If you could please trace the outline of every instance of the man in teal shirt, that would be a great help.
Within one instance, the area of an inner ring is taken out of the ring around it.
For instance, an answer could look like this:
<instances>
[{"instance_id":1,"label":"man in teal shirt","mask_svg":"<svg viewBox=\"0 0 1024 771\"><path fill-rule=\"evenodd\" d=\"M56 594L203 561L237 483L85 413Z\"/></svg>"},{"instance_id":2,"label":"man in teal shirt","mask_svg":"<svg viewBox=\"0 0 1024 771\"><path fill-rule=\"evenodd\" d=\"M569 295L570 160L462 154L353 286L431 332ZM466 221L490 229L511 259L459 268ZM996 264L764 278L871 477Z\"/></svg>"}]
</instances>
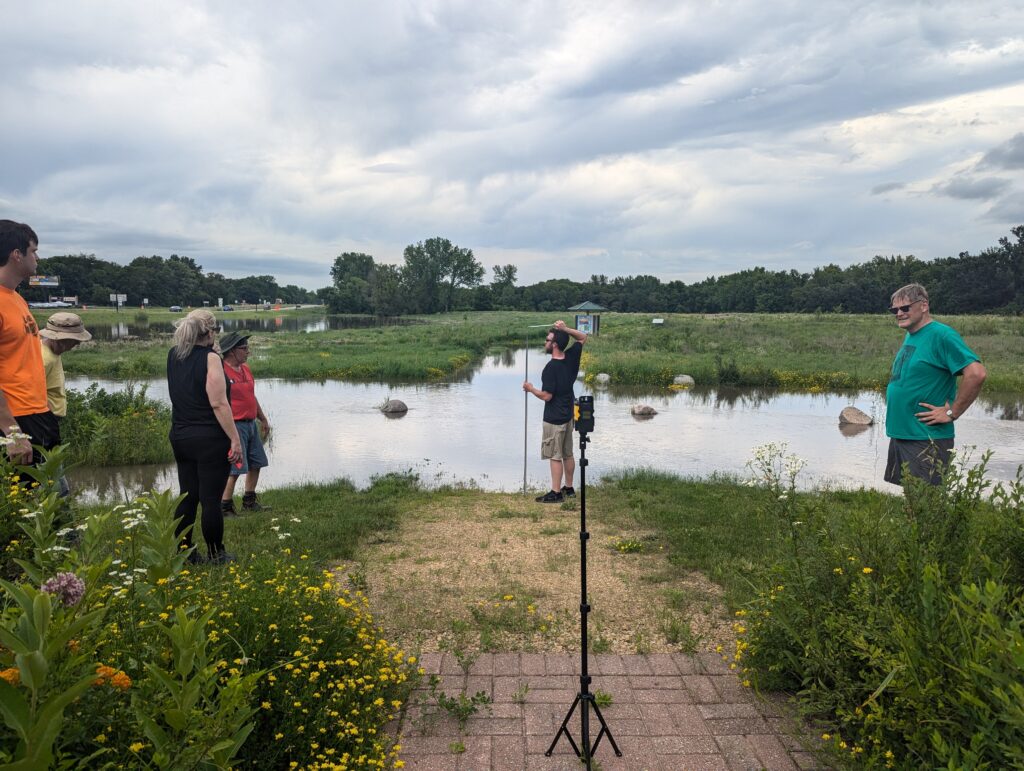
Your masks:
<instances>
[{"instance_id":1,"label":"man in teal shirt","mask_svg":"<svg viewBox=\"0 0 1024 771\"><path fill-rule=\"evenodd\" d=\"M962 415L977 398L987 374L978 357L952 328L930 318L927 291L919 284L910 284L899 289L892 295L890 311L896 316L897 325L907 333L893 363L887 391L886 434L891 437L884 479L894 484L901 484L904 465L911 475L936 485L940 482L942 470L948 463L954 442L954 421ZM959 390L955 379L962 376Z\"/></svg>"}]
</instances>

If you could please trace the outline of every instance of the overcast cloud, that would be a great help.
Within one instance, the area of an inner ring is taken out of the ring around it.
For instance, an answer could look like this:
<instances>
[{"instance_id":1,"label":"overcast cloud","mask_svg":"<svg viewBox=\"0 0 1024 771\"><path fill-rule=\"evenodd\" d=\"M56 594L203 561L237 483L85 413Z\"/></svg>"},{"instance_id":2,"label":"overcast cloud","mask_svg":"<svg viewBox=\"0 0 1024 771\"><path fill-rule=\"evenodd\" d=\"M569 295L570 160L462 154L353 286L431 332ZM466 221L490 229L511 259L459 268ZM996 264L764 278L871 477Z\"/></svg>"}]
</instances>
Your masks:
<instances>
[{"instance_id":1,"label":"overcast cloud","mask_svg":"<svg viewBox=\"0 0 1024 771\"><path fill-rule=\"evenodd\" d=\"M690 281L756 266L787 270L866 261L877 254L911 254L928 259L988 248L1024 219L1024 5L1006 0L912 3L799 0L784 2L430 2L298 2L164 0L79 2L3 3L4 63L0 84L7 115L0 128L0 216L30 222L40 234L42 255L85 252L123 263L141 254L188 254L209 270L232 276L272 273L282 282L314 288L328 284L330 263L342 251L364 251L384 262L400 262L404 245L439 235L471 249L486 266L514 262L524 283L555 277L644 274Z\"/></svg>"}]
</instances>

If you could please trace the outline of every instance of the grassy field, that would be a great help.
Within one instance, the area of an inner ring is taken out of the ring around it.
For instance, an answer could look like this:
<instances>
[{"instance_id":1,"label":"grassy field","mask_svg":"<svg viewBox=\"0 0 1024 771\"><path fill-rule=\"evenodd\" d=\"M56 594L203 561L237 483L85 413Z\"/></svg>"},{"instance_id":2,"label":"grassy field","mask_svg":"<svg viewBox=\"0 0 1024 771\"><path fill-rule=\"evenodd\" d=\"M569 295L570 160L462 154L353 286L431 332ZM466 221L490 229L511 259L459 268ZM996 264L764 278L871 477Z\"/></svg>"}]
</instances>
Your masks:
<instances>
[{"instance_id":1,"label":"grassy field","mask_svg":"<svg viewBox=\"0 0 1024 771\"><path fill-rule=\"evenodd\" d=\"M790 390L817 390L884 387L893 356L903 337L890 316L791 314L661 315L665 324L652 326L650 314L606 314L601 317L601 334L588 342L583 367L590 375L607 372L618 385L669 386L676 374L691 374L699 384L775 387ZM539 349L545 331L530 326L553 322L558 314L490 312L449 314L419 318L415 325L312 332L280 332L253 336L253 367L261 376L303 379L336 379L393 382L419 382L452 378L490 351L522 346L528 340ZM958 329L989 369L988 392L1018 392L1024 390L1024 319L1016 317L964 316L938 318ZM147 341L95 342L81 346L64 359L67 374L122 378L163 375L168 341L166 337ZM82 312L86 323L106 323L115 314L107 310ZM153 310L146 316L152 321L169 320L179 314ZM318 309L290 310L281 313L309 315L319 313ZM245 313L234 312L232 318L246 318ZM572 314L560 314L571 323Z\"/></svg>"}]
</instances>

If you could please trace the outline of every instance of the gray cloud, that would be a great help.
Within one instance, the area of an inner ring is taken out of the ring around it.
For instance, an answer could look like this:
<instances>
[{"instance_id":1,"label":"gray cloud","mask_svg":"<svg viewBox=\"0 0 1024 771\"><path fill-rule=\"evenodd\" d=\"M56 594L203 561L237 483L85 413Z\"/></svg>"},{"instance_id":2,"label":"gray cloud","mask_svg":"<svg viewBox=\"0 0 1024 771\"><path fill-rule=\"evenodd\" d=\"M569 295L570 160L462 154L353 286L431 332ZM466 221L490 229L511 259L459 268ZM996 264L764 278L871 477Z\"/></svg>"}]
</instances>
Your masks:
<instances>
[{"instance_id":1,"label":"gray cloud","mask_svg":"<svg viewBox=\"0 0 1024 771\"><path fill-rule=\"evenodd\" d=\"M984 155L979 165L983 168L994 168L1014 170L1024 169L1024 133L1018 133L1009 140L990 150Z\"/></svg>"},{"instance_id":2,"label":"gray cloud","mask_svg":"<svg viewBox=\"0 0 1024 771\"><path fill-rule=\"evenodd\" d=\"M986 214L987 220L1012 226L1024 224L1024 192L1019 192L1005 197L992 206Z\"/></svg>"},{"instance_id":3,"label":"gray cloud","mask_svg":"<svg viewBox=\"0 0 1024 771\"><path fill-rule=\"evenodd\" d=\"M871 190L871 195L881 195L889 192L893 192L904 189L906 187L905 183L893 182L889 182L874 186Z\"/></svg>"},{"instance_id":4,"label":"gray cloud","mask_svg":"<svg viewBox=\"0 0 1024 771\"><path fill-rule=\"evenodd\" d=\"M968 0L939 0L924 7L881 2L730 3L526 1L502 6L454 0L354 5L317 0L287 8L267 0L215 3L157 0L144 6L116 0L91 8L43 0L6 19L7 54L0 95L18 110L0 128L5 164L0 180L0 214L36 223L48 254L78 250L116 259L177 252L223 274L287 271L288 282L323 286L333 256L350 248L397 262L405 245L438 234L473 249L485 264L520 260L520 280L539 281L562 269L577 275L647 273L691 279L759 265L780 269L868 259L878 252L940 256L992 246L1014 220L1016 172L1024 166L1024 42L1007 31L1024 29L1024 9L1002 0L982 14ZM982 157L971 173L949 159Z\"/></svg>"},{"instance_id":5,"label":"gray cloud","mask_svg":"<svg viewBox=\"0 0 1024 771\"><path fill-rule=\"evenodd\" d=\"M948 182L936 185L933 190L938 194L960 199L973 200L990 200L998 197L1008 189L1011 184L1009 180L995 177L975 178L967 176L958 176Z\"/></svg>"}]
</instances>

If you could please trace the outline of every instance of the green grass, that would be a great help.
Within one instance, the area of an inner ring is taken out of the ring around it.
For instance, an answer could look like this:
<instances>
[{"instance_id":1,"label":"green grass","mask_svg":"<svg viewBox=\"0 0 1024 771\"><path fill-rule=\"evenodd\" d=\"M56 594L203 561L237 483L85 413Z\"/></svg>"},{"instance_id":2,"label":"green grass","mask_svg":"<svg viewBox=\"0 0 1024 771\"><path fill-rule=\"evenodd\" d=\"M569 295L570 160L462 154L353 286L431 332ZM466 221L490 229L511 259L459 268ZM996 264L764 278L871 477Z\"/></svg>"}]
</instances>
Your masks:
<instances>
[{"instance_id":1,"label":"green grass","mask_svg":"<svg viewBox=\"0 0 1024 771\"><path fill-rule=\"evenodd\" d=\"M585 351L584 368L590 376L602 371L612 376L612 384L668 387L676 374L691 374L701 386L717 384L807 390L883 387L903 335L889 316L830 314L736 314L706 315L660 314L666 322L657 328L650 323L653 314L604 314L600 337L590 338ZM287 332L254 335L252 367L263 377L399 382L421 382L458 377L487 354L521 346L529 339L538 355L544 329L530 329L530 325L550 322L560 315L571 323L571 313L477 312L418 317L422 324L305 333ZM1024 320L1017 317L977 316L938 317L960 331L990 370L986 391L1024 391ZM110 377L161 376L164 372L168 338L154 340L86 344L64 358L68 374ZM178 315L150 310L149 317L157 321L161 312L171 319ZM311 315L320 312L315 308L288 313Z\"/></svg>"}]
</instances>

